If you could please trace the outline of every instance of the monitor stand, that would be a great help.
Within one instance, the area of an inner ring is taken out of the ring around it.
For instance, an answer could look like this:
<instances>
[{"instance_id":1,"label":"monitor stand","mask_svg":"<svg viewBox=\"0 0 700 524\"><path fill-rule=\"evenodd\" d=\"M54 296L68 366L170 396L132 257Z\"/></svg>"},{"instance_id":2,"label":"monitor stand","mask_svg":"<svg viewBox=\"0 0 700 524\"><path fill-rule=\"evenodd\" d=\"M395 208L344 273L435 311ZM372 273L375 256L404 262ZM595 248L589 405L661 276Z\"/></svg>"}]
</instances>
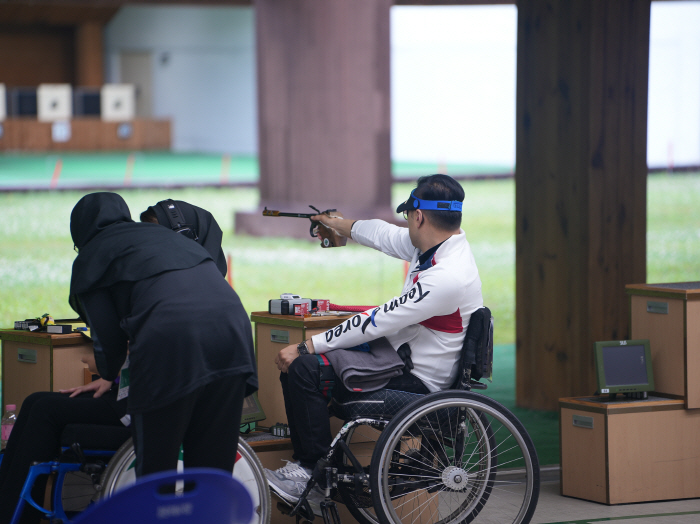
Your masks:
<instances>
[{"instance_id":1,"label":"monitor stand","mask_svg":"<svg viewBox=\"0 0 700 524\"><path fill-rule=\"evenodd\" d=\"M646 399L648 398L648 394L645 390L644 392L638 392L626 393L624 394L627 399L633 399L637 400L642 399Z\"/></svg>"},{"instance_id":2,"label":"monitor stand","mask_svg":"<svg viewBox=\"0 0 700 524\"><path fill-rule=\"evenodd\" d=\"M637 392L623 393L624 399L629 400L644 400L648 398L648 392L644 391L645 392ZM608 401L611 402L617 401L616 400L617 393L608 393Z\"/></svg>"}]
</instances>

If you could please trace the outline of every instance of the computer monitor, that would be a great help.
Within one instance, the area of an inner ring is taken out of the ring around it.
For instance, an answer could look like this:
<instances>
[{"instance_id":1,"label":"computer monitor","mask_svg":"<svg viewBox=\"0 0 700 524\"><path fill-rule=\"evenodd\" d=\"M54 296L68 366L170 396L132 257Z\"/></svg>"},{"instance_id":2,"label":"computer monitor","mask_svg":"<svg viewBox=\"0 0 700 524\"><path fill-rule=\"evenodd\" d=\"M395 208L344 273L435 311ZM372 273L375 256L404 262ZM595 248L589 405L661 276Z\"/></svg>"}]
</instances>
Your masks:
<instances>
[{"instance_id":1,"label":"computer monitor","mask_svg":"<svg viewBox=\"0 0 700 524\"><path fill-rule=\"evenodd\" d=\"M601 394L609 394L613 396L618 393L623 393L629 396L636 396L641 392L646 399L645 393L654 390L654 383L649 340L624 340L620 341L604 341L595 343L595 359L598 389Z\"/></svg>"},{"instance_id":2,"label":"computer monitor","mask_svg":"<svg viewBox=\"0 0 700 524\"><path fill-rule=\"evenodd\" d=\"M244 399L241 422L241 424L246 424L262 420L266 418L265 414L261 406L257 396L257 391Z\"/></svg>"}]
</instances>

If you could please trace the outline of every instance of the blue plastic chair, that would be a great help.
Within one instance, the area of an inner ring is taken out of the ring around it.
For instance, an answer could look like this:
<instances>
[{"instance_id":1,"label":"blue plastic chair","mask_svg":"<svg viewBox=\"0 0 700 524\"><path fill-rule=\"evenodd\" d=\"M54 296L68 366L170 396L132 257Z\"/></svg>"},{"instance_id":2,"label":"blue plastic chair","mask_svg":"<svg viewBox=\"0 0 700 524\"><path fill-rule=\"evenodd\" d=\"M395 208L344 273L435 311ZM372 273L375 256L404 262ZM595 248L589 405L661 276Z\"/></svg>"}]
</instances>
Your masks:
<instances>
[{"instance_id":1,"label":"blue plastic chair","mask_svg":"<svg viewBox=\"0 0 700 524\"><path fill-rule=\"evenodd\" d=\"M192 468L180 473L174 471L152 474L139 479L135 484L117 493L113 496L87 509L74 520L74 524L151 524L161 522L169 524L219 524L248 524L253 516L253 503L250 495L241 482L222 470L203 468ZM185 488L183 493L173 493L175 482L184 481Z\"/></svg>"}]
</instances>

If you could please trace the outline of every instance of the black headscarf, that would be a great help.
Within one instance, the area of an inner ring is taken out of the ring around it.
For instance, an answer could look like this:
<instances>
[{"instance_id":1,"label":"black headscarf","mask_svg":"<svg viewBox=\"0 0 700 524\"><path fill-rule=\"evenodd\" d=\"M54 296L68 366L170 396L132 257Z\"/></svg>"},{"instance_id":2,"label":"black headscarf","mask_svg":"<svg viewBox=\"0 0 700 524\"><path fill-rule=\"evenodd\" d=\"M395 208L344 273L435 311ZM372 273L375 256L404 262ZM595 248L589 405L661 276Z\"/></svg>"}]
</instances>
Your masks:
<instances>
[{"instance_id":1,"label":"black headscarf","mask_svg":"<svg viewBox=\"0 0 700 524\"><path fill-rule=\"evenodd\" d=\"M79 252L73 264L70 288L70 304L82 317L77 295L91 290L109 286L121 281L134 282L168 271L191 268L212 257L203 247L181 235L155 224L132 222L127 204L119 194L102 192L85 195L72 210L70 227L72 238Z\"/></svg>"},{"instance_id":2,"label":"black headscarf","mask_svg":"<svg viewBox=\"0 0 700 524\"><path fill-rule=\"evenodd\" d=\"M203 246L211 255L221 273L225 277L227 273L227 264L225 256L221 246L223 234L217 222L211 213L203 209L183 201L176 200L175 202L184 216L186 224L193 228L196 232L198 237L196 242ZM171 224L165 211L159 203L148 208L156 215L159 224L170 228Z\"/></svg>"}]
</instances>

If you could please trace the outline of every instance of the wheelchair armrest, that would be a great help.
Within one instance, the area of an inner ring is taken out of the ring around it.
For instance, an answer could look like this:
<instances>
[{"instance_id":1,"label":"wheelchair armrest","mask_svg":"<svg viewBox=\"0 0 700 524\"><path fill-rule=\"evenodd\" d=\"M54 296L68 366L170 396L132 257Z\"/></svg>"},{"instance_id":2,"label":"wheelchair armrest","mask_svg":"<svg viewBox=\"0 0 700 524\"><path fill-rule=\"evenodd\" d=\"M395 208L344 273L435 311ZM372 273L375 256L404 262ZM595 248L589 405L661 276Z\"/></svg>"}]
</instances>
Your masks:
<instances>
[{"instance_id":1,"label":"wheelchair armrest","mask_svg":"<svg viewBox=\"0 0 700 524\"><path fill-rule=\"evenodd\" d=\"M487 384L475 381L471 381L470 384L471 389L473 389L486 390L488 386L487 385Z\"/></svg>"}]
</instances>

